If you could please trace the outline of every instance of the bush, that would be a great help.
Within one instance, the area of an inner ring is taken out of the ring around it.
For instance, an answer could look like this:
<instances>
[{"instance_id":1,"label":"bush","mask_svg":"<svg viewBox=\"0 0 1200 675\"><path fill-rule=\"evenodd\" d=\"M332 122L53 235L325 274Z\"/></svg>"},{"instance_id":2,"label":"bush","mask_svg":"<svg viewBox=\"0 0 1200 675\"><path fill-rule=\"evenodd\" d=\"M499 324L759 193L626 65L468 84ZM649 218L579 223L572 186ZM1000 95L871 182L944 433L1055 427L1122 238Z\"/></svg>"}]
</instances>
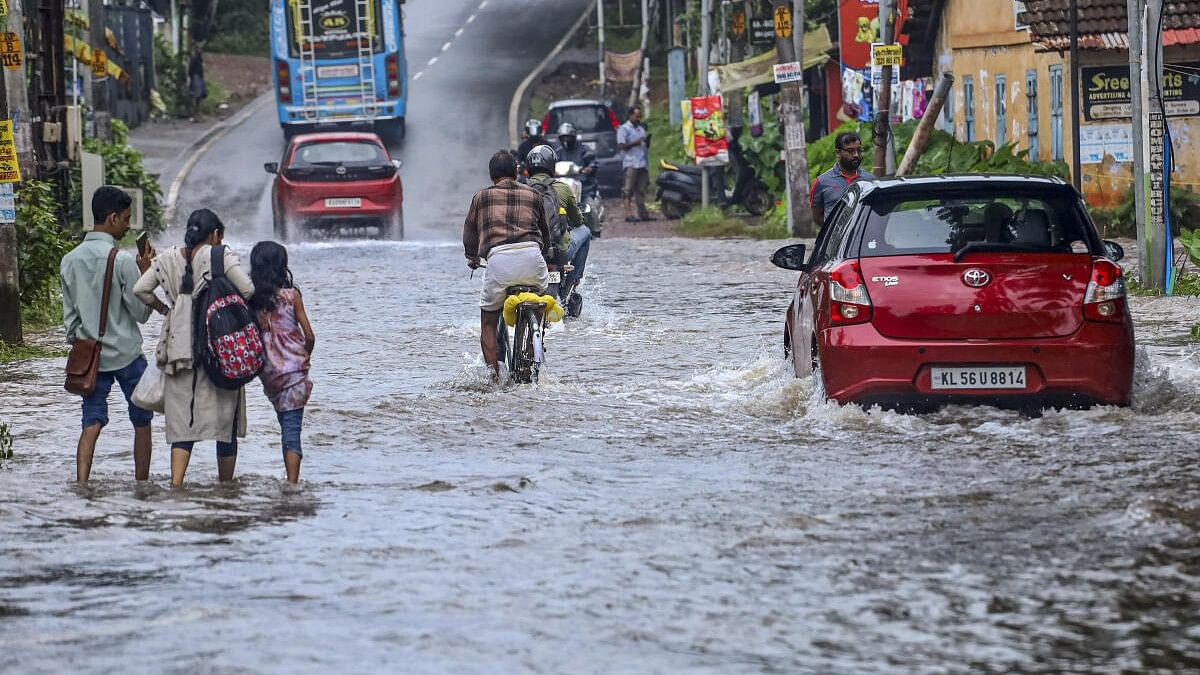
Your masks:
<instances>
[{"instance_id":1,"label":"bush","mask_svg":"<svg viewBox=\"0 0 1200 675\"><path fill-rule=\"evenodd\" d=\"M104 158L106 181L110 184L141 189L143 193L143 208L144 228L153 235L165 230L161 201L162 195L157 179L145 171L141 154L128 144L128 128L122 121L113 119L113 140L110 144L95 138L84 139L84 150L99 154ZM81 168L76 164L72 170L71 176L69 221L72 229L77 232L82 230L84 218L91 215L83 213Z\"/></svg>"},{"instance_id":2,"label":"bush","mask_svg":"<svg viewBox=\"0 0 1200 675\"><path fill-rule=\"evenodd\" d=\"M67 226L60 220L59 203L53 182L30 180L22 184L16 193L19 281L22 305L32 311L57 301L61 258L74 247L79 235L79 228Z\"/></svg>"},{"instance_id":3,"label":"bush","mask_svg":"<svg viewBox=\"0 0 1200 675\"><path fill-rule=\"evenodd\" d=\"M174 54L170 42L160 34L155 34L154 39L154 61L156 89L162 98L168 115L174 117L185 117L190 114L190 98L187 86L187 55L183 53Z\"/></svg>"},{"instance_id":4,"label":"bush","mask_svg":"<svg viewBox=\"0 0 1200 675\"><path fill-rule=\"evenodd\" d=\"M266 56L270 54L270 13L264 10L264 4L259 0L221 0L211 35L205 47L207 51L222 53Z\"/></svg>"}]
</instances>

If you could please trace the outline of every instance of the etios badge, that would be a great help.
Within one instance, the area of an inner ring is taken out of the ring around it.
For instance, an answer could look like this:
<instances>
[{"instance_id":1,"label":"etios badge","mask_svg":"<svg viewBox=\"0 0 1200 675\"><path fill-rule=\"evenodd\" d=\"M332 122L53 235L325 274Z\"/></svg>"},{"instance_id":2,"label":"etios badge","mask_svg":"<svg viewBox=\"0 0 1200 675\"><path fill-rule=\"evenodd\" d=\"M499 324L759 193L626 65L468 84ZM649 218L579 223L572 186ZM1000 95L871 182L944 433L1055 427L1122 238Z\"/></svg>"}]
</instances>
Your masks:
<instances>
[{"instance_id":1,"label":"etios badge","mask_svg":"<svg viewBox=\"0 0 1200 675\"><path fill-rule=\"evenodd\" d=\"M979 288L988 284L991 280L990 274L984 270L977 268L972 268L963 273L963 282L970 287Z\"/></svg>"}]
</instances>

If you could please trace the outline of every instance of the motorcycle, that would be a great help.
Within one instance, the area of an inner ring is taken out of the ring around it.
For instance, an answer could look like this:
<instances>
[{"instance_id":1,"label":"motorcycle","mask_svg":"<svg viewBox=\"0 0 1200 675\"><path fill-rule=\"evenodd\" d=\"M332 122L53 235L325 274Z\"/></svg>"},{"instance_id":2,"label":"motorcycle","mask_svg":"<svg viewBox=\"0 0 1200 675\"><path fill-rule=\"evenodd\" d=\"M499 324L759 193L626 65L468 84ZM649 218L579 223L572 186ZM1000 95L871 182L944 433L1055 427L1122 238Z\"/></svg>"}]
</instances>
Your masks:
<instances>
[{"instance_id":1,"label":"motorcycle","mask_svg":"<svg viewBox=\"0 0 1200 675\"><path fill-rule=\"evenodd\" d=\"M586 224L594 237L600 238L604 222L605 208L599 193L598 183L584 194L581 168L578 164L568 161L559 161L555 167L555 177L561 180L570 186L585 217Z\"/></svg>"},{"instance_id":2,"label":"motorcycle","mask_svg":"<svg viewBox=\"0 0 1200 675\"><path fill-rule=\"evenodd\" d=\"M726 190L726 172L724 166L679 166L660 159L660 166L663 170L657 178L657 198L666 217L674 219L682 218L692 207L699 204L702 198L702 172L708 170L712 204L725 208L740 204L752 215L761 216L774 206L774 198L766 184L756 176L753 168L745 160L735 139L730 145L731 164L735 170L735 186L732 191Z\"/></svg>"}]
</instances>

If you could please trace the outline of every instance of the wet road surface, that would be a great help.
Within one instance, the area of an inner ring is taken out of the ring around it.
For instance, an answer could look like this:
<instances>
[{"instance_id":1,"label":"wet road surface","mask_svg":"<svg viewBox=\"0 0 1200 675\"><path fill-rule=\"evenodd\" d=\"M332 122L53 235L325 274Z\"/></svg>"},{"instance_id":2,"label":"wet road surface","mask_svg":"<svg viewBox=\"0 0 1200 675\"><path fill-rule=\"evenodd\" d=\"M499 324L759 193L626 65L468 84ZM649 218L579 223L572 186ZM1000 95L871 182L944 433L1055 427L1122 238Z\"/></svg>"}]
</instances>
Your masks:
<instances>
[{"instance_id":1,"label":"wet road surface","mask_svg":"<svg viewBox=\"0 0 1200 675\"><path fill-rule=\"evenodd\" d=\"M1195 434L1200 418L1200 357L1184 337L1197 318L1194 300L1135 299L1141 353L1134 407L1028 416L985 408L953 408L919 418L822 403L780 357L781 317L796 279L766 262L776 244L744 241L600 240L592 250L584 318L551 331L542 385L497 388L487 384L478 354L476 292L455 240L468 193L483 183L487 151L506 142L503 123L470 142L438 134L446 162L434 162L420 135L437 124L433 107L415 115L405 148L410 241L308 243L288 247L317 335L313 398L306 415L304 481L297 490L284 484L274 415L255 384L235 484L217 485L212 449L197 448L185 490L167 489L168 453L159 446L148 485L132 482L131 428L116 400L88 486L72 484L79 402L61 391L59 360L0 366L0 416L14 426L17 456L0 466L0 672L796 673L1195 672L1200 666L1200 497ZM262 165L282 147L270 109L216 145L186 186L191 199L219 204L239 253L271 234ZM411 89L416 101L426 85L469 115L471 90L453 88L455 43ZM413 18L475 11L477 4L409 3L411 62L425 64ZM478 107L506 105L496 89ZM159 330L154 322L145 331L149 351ZM483 12L524 3L494 1Z\"/></svg>"}]
</instances>

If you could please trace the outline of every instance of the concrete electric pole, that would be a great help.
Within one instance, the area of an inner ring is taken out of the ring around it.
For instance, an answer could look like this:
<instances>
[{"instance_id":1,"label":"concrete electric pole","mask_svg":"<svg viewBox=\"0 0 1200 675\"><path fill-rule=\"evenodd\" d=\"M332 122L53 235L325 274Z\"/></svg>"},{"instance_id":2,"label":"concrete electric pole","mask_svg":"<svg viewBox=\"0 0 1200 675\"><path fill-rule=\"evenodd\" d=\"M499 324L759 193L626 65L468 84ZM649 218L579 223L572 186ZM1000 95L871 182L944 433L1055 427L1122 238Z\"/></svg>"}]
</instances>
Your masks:
<instances>
[{"instance_id":1,"label":"concrete electric pole","mask_svg":"<svg viewBox=\"0 0 1200 675\"><path fill-rule=\"evenodd\" d=\"M815 235L818 224L814 223L807 202L809 175L806 151L803 99L803 79L782 83L780 121L783 126L785 162L787 173L787 194L792 236L810 237ZM804 1L773 0L772 5L776 38L776 46L779 64L798 63L801 74L803 70L803 38L794 38L794 33L804 33Z\"/></svg>"},{"instance_id":2,"label":"concrete electric pole","mask_svg":"<svg viewBox=\"0 0 1200 675\"><path fill-rule=\"evenodd\" d=\"M892 100L892 66L889 61L881 70L879 89L875 92L878 103L878 108L875 113L874 136L875 151L874 155L873 172L878 178L889 174L888 153L892 145L890 111ZM895 41L894 4L895 0L879 0L881 39L884 44L891 45Z\"/></svg>"},{"instance_id":3,"label":"concrete electric pole","mask_svg":"<svg viewBox=\"0 0 1200 675\"><path fill-rule=\"evenodd\" d=\"M708 96L710 92L708 82L709 61L711 50L711 0L701 0L701 39L698 75L698 96ZM701 184L702 188L701 205L706 208L709 204L711 188L709 174L707 167L702 167L701 174Z\"/></svg>"},{"instance_id":4,"label":"concrete electric pole","mask_svg":"<svg viewBox=\"0 0 1200 675\"><path fill-rule=\"evenodd\" d=\"M101 66L97 63L97 58L107 62L106 9L102 0L87 0L87 13L90 24L90 34L89 45L92 50L93 65L91 99L95 136L107 142L112 139L111 116L111 107L109 93L109 78L106 70L101 70Z\"/></svg>"}]
</instances>

